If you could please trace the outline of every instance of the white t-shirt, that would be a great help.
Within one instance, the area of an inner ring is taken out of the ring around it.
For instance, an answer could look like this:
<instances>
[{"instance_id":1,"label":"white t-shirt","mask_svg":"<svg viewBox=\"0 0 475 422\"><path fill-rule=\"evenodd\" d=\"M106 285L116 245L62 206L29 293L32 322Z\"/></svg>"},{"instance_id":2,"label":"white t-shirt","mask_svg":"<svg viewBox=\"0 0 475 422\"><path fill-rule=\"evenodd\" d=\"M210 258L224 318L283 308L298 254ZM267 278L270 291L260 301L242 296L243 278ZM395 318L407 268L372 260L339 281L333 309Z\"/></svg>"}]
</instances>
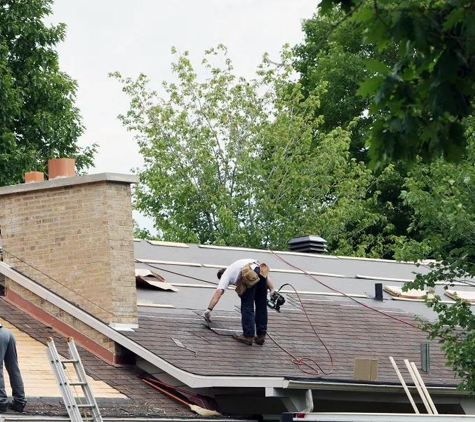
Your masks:
<instances>
[{"instance_id":1,"label":"white t-shirt","mask_svg":"<svg viewBox=\"0 0 475 422\"><path fill-rule=\"evenodd\" d=\"M229 265L222 275L218 285L218 289L226 290L230 284L236 285L240 277L242 268L246 265L254 263L255 265L251 265L252 270L253 269L260 264L254 259L241 259L236 261Z\"/></svg>"}]
</instances>

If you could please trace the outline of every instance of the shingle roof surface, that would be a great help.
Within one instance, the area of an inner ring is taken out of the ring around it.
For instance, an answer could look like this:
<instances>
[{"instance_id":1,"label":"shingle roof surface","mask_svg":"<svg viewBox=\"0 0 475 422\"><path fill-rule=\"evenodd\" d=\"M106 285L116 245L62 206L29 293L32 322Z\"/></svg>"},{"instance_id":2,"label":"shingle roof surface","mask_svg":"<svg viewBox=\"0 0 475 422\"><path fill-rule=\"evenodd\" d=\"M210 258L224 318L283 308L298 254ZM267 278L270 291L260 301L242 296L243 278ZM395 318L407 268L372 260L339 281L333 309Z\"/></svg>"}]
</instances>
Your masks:
<instances>
[{"instance_id":1,"label":"shingle roof surface","mask_svg":"<svg viewBox=\"0 0 475 422\"><path fill-rule=\"evenodd\" d=\"M238 343L231 337L214 332L204 326L201 318L194 313L184 314L177 311L169 311L160 313L142 312L139 321L140 330L126 335L170 363L193 374L213 376L269 376L311 379L321 378L329 380L353 381L354 358L366 358L379 359L379 371L378 382L391 383L399 382L388 358L392 355L403 369L402 359L414 360L419 367L420 359L420 343L426 341L426 336L422 331L363 307L342 302L316 302L304 301L304 307L318 336L313 331L303 311L282 309L280 313L270 310L268 331L271 336L262 347L255 345L251 347ZM443 354L435 344L431 348L431 373L422 375L425 383L443 386L456 386L452 370L444 366ZM214 312L214 321L232 330L240 332L240 321L238 312ZM402 321L415 323L409 315L398 312L390 312L392 316ZM334 368L332 373L329 352L334 363ZM299 365L294 361L300 359L304 362ZM328 354L322 343L329 349Z\"/></svg>"}]
</instances>

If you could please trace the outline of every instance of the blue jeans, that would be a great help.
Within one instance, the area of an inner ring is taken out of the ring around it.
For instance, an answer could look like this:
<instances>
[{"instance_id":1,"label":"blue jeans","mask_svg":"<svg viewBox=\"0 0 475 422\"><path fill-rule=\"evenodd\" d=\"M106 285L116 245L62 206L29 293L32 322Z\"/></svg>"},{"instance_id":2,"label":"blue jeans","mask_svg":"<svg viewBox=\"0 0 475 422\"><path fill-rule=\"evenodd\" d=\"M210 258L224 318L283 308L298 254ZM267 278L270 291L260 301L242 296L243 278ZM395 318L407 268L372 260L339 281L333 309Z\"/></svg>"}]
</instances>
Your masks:
<instances>
[{"instance_id":1,"label":"blue jeans","mask_svg":"<svg viewBox=\"0 0 475 422\"><path fill-rule=\"evenodd\" d=\"M18 364L18 360L15 339L11 331L4 327L0 327L0 405L7 405L7 396L5 388L3 373L3 363L9 375L11 388L14 401L22 404L26 404L26 400L23 382Z\"/></svg>"},{"instance_id":2,"label":"blue jeans","mask_svg":"<svg viewBox=\"0 0 475 422\"><path fill-rule=\"evenodd\" d=\"M241 318L243 333L244 337L254 337L257 331L257 335L265 335L267 331L267 279L259 274L259 282L247 290L241 297Z\"/></svg>"}]
</instances>

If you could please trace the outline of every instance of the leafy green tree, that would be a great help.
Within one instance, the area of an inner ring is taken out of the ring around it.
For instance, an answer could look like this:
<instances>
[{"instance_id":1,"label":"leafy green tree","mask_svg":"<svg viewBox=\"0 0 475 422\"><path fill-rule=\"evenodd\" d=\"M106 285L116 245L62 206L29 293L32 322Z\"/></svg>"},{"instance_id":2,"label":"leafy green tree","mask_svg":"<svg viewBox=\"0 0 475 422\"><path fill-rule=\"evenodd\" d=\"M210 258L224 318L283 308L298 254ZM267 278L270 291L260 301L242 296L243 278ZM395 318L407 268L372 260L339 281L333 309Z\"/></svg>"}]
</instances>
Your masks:
<instances>
[{"instance_id":1,"label":"leafy green tree","mask_svg":"<svg viewBox=\"0 0 475 422\"><path fill-rule=\"evenodd\" d=\"M337 25L344 16L343 12L337 8L332 10L326 15L315 14L312 18L303 22L304 41L294 48L296 59L294 65L299 74L303 92L305 96L309 95L316 89L320 90L320 101L315 111L317 116L322 116L323 120L319 126L315 141L317 144L320 137L337 127L347 127L352 123L351 128L352 142L351 151L353 156L359 159L366 160L365 141L363 130L370 122L369 117L363 113L368 106L368 100L357 93L361 81L367 73L365 62L368 55L372 56L374 52L363 41L363 29L351 22L344 21Z\"/></svg>"},{"instance_id":2,"label":"leafy green tree","mask_svg":"<svg viewBox=\"0 0 475 422\"><path fill-rule=\"evenodd\" d=\"M0 185L16 184L23 181L24 172L30 170L45 171L47 159L61 156L68 157L75 157L78 171L91 165L96 146L82 149L76 144L83 130L78 109L74 105L77 83L59 69L57 53L54 46L65 38L65 25L45 26L44 18L52 13L51 8L52 0L3 0L0 5L0 167Z\"/></svg>"},{"instance_id":3,"label":"leafy green tree","mask_svg":"<svg viewBox=\"0 0 475 422\"><path fill-rule=\"evenodd\" d=\"M404 187L402 197L412 216L408 227L410 235L418 234L400 245L397 256L402 259L415 260L428 257L436 259L429 274L417 277L414 282L406 284L405 288L432 289L436 283L443 281L449 286L462 279L472 283L475 272L474 247L474 174L473 98L475 85L474 2L466 0L454 1L375 0L323 0L320 5L321 11L331 12L336 4L348 14L330 30L334 31L343 22L352 22L365 28L364 40L367 45L382 49L394 42L397 46L397 63L392 67L382 61L369 60L366 65L368 71L377 72L364 79L359 92L370 100L369 117L374 119L369 134L369 151L376 168L384 168L385 163L401 161L412 164L410 171L401 181ZM458 300L452 305L442 302L440 296L433 299L429 296L425 301L438 315L438 321L423 323L430 337L439 340L448 362L462 380L461 388L475 393L475 371L473 363L475 359L475 318L468 303Z\"/></svg>"},{"instance_id":4,"label":"leafy green tree","mask_svg":"<svg viewBox=\"0 0 475 422\"><path fill-rule=\"evenodd\" d=\"M314 136L315 145L319 144L319 139L338 126L349 128L351 134L350 154L356 159L368 163L367 134L374 119L365 112L369 106L369 99L358 94L361 81L368 75L377 73L368 69L368 61L381 61L389 65L395 63L394 45L380 51L364 42L364 27L356 22L346 19L343 11L336 7L327 14L316 14L310 19L304 21L303 28L305 36L304 42L294 48L296 58L295 63L304 96L318 89L320 101L314 113L323 119ZM366 201L359 201L357 207L349 203L343 208L338 209L345 234L340 233L346 246L341 245L345 254L386 258L392 258L397 245L405 239L410 218L409 209L400 198L401 187L407 170L403 163L397 163L386 168L382 167L373 173L373 177L366 184Z\"/></svg>"},{"instance_id":5,"label":"leafy green tree","mask_svg":"<svg viewBox=\"0 0 475 422\"><path fill-rule=\"evenodd\" d=\"M284 50L281 64L275 68L266 59L259 68L255 79L247 80L235 76L225 48L221 46L206 53L203 64L208 77L200 82L187 53L178 56L172 67L178 82L163 84L164 93L160 94L150 89L148 79L142 74L136 81L114 73L130 98L130 108L127 114L120 117L126 127L135 133L146 166L139 173L141 182L135 194L137 208L152 218L162 238L169 240L254 247L286 248L286 242L296 235L304 233L318 233L330 237L335 249L339 248L341 230L335 229L341 222L329 216L324 220L321 216L338 207L341 200L361 202L363 185L356 181L368 179L368 170L349 155L350 137L348 131L337 128L322 138L318 146L313 146L313 136L321 121L313 112L319 101L317 90L303 99L301 86L292 81L291 55Z\"/></svg>"},{"instance_id":6,"label":"leafy green tree","mask_svg":"<svg viewBox=\"0 0 475 422\"><path fill-rule=\"evenodd\" d=\"M408 230L417 230L421 235L420 241L413 239L404 244L398 252L398 258L406 260L414 260L428 258L435 260L431 267L430 273L424 276L418 276L414 282L408 283L405 288L432 289L436 283L445 282L447 288L466 290L463 286L454 287L453 282L465 280L471 285L475 271L475 132L471 117L465 136L467 140L467 148L462 160L457 163L448 162L442 158L435 159L429 164L414 164L404 183L403 198L413 211L413 218ZM424 323L424 328L428 331L430 338L439 340L448 362L462 380L460 388L475 392L475 371L472 363L475 358L475 317L470 308L470 304L458 299L455 304L447 304L437 296L435 300L429 297L425 301L439 315L436 322Z\"/></svg>"},{"instance_id":7,"label":"leafy green tree","mask_svg":"<svg viewBox=\"0 0 475 422\"><path fill-rule=\"evenodd\" d=\"M451 160L460 159L466 144L463 134L463 123L465 118L473 113L473 97L475 93L475 45L474 41L475 15L472 0L449 1L379 0L372 1L358 0L323 0L320 4L321 12L327 12L338 4L348 13L347 20L365 26L365 42L382 50L392 43L397 45L397 63L392 67L381 61L368 62L368 68L377 72L377 76L370 75L361 86L360 93L371 97L369 112L374 119L369 141L371 157L376 165L392 160L403 159L411 162L418 156L427 159L441 155Z\"/></svg>"}]
</instances>

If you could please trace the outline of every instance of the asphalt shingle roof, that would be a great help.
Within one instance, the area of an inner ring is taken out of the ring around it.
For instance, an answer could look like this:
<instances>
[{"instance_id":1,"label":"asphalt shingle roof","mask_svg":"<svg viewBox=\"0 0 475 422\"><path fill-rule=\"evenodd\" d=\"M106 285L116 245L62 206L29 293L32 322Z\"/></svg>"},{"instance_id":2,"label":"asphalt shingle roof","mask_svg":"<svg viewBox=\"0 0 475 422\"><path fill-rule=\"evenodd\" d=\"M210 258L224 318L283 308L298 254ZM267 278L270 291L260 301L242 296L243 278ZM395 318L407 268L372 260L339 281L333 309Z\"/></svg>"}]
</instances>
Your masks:
<instances>
[{"instance_id":1,"label":"asphalt shingle roof","mask_svg":"<svg viewBox=\"0 0 475 422\"><path fill-rule=\"evenodd\" d=\"M398 319L390 318L356 304L341 302L304 300L303 304L315 330L310 325L303 311L282 308L280 313L269 310L269 335L263 347L255 345L251 347L238 343L223 331L214 332L205 327L200 316L194 313L185 314L175 310L158 313L142 311L139 320L139 328L136 332L124 333L130 338L170 363L193 374L211 376L226 376L285 377L291 379L323 379L349 382L353 381L354 358L370 358L379 360L379 375L377 381L384 383L398 383L397 377L389 361L389 356L393 356L403 371L403 359L414 361L419 367L420 355L420 344L427 341L425 333L402 322L415 323L413 316L389 309L388 314ZM451 369L444 365L443 354L434 342L431 347L431 374L421 373L427 385L453 386L457 384ZM213 320L226 328L240 332L239 312L220 311L213 313ZM334 366L332 371L331 358Z\"/></svg>"}]
</instances>

